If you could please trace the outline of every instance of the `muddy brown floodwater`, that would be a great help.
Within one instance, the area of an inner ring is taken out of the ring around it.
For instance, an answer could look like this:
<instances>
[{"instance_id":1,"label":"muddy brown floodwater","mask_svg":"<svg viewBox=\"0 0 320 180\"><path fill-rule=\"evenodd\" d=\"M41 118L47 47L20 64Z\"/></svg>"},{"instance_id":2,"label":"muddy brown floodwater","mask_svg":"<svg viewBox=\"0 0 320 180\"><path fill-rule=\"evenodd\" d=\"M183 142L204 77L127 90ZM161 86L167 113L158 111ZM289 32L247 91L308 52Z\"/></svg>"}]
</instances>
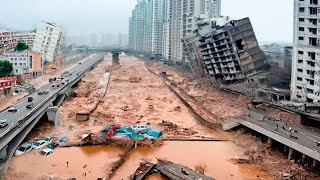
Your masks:
<instances>
[{"instance_id":1,"label":"muddy brown floodwater","mask_svg":"<svg viewBox=\"0 0 320 180\"><path fill-rule=\"evenodd\" d=\"M120 59L121 66L112 71L106 96L102 100L98 107L87 122L80 123L75 120L75 113L88 107L98 98L99 82L111 61L111 56L107 56L96 68L88 72L75 90L77 97L66 100L60 108L60 127L54 127L44 123L35 128L27 139L50 135L75 137L83 132L92 131L98 132L109 123L117 123L128 125L150 123L150 126L163 130L165 137L190 137L203 136L215 138L221 137L226 138L225 134L208 129L199 124L190 112L172 92L165 86L160 78L151 73L145 68L144 63L136 58L122 55ZM232 142L165 142L161 147L139 147L130 152L125 162L116 172L112 179L119 180L128 178L136 169L141 161L145 159L155 162L157 158L162 158L194 168L198 163L205 163L207 167L207 175L220 179L248 180L253 179L271 179L258 166L250 164L246 165L235 164L229 160L233 158L240 158L244 151ZM43 175L56 175L65 179L72 177L79 179L93 179L106 176L111 164L118 159L124 149L107 145L101 146L74 147L66 148L58 147L51 156L45 157L38 155L35 150L19 156L13 157L8 172L6 179L12 180L39 179ZM175 124L175 129L165 128L163 121ZM147 179L161 179L158 175L153 175ZM99 126L94 126L95 122L99 122ZM68 160L70 167L65 167ZM82 176L86 171L87 177Z\"/></svg>"},{"instance_id":2,"label":"muddy brown floodwater","mask_svg":"<svg viewBox=\"0 0 320 180\"><path fill-rule=\"evenodd\" d=\"M173 162L185 165L193 169L197 164L203 163L207 165L206 175L216 178L217 180L224 179L244 180L257 179L269 179L267 174L260 171L259 167L252 165L236 165L229 160L232 158L239 158L238 150L240 151L233 143L229 142L165 142L165 144L160 147L155 148L143 147L139 147L131 152L127 159L126 163L121 166L114 177L116 179L127 178L135 171L142 159L143 160L147 160L155 163L157 158L164 158Z\"/></svg>"}]
</instances>

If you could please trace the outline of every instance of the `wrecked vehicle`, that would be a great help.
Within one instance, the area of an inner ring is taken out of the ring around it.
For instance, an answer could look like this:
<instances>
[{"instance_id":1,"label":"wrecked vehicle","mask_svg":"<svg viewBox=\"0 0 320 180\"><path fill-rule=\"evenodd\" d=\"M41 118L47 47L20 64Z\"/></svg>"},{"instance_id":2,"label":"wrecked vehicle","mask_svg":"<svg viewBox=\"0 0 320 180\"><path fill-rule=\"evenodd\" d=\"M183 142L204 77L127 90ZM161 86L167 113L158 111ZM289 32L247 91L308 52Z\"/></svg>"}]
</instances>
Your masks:
<instances>
[{"instance_id":1,"label":"wrecked vehicle","mask_svg":"<svg viewBox=\"0 0 320 180\"><path fill-rule=\"evenodd\" d=\"M15 155L17 156L30 151L31 149L32 151L32 144L28 143L23 143L22 145L18 147L14 154Z\"/></svg>"},{"instance_id":2,"label":"wrecked vehicle","mask_svg":"<svg viewBox=\"0 0 320 180\"><path fill-rule=\"evenodd\" d=\"M44 149L38 152L38 154L45 156L48 156L52 154L53 152L53 150L49 148L45 149Z\"/></svg>"}]
</instances>

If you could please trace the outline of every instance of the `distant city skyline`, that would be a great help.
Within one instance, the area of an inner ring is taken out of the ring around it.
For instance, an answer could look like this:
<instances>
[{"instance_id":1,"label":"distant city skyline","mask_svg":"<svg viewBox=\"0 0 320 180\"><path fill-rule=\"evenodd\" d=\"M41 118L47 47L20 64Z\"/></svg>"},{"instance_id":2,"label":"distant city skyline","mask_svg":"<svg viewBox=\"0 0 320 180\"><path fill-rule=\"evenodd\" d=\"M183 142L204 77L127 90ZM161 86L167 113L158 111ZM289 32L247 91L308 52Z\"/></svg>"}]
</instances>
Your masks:
<instances>
[{"instance_id":1,"label":"distant city skyline","mask_svg":"<svg viewBox=\"0 0 320 180\"><path fill-rule=\"evenodd\" d=\"M45 21L54 22L63 27L68 35L78 36L81 35L89 35L93 33L101 34L102 33L128 33L128 20L137 0L70 0L66 1L62 0L30 0L26 1L18 0L3 0L2 7L14 7L15 11L21 13L12 13L12 8L2 8L2 14L10 14L10 16L0 16L0 28L7 28L15 30L33 30L40 21ZM233 0L222 0L222 15L227 15L237 19L245 17L249 17L253 25L257 37L260 42L265 41L273 41L292 42L293 32L293 4L292 0L270 0L266 1L248 0L243 0L239 1Z\"/></svg>"}]
</instances>

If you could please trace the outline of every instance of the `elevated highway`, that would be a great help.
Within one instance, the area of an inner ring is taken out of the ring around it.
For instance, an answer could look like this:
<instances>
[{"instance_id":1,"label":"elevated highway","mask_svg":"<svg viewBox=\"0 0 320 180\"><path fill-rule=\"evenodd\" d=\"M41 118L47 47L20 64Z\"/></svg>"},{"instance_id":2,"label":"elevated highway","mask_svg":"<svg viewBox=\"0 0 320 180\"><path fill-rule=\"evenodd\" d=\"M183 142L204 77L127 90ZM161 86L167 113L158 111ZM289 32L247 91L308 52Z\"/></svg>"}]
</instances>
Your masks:
<instances>
[{"instance_id":1,"label":"elevated highway","mask_svg":"<svg viewBox=\"0 0 320 180\"><path fill-rule=\"evenodd\" d=\"M40 88L35 92L19 100L15 105L17 109L17 112L9 112L6 110L0 113L0 119L5 119L8 121L8 125L5 127L0 129L0 167L4 170L6 170L8 162L12 156L15 150L27 135L37 123L44 115L47 115L49 121L53 121L56 126L59 122L59 111L58 107L59 107L66 96L70 96L72 92L72 87L76 85L85 75L89 71L97 64L103 60L105 53L99 53L97 54L93 54L87 58L83 61L79 62L77 66L60 76L65 82L64 84L60 84L59 86L52 87L52 84L48 83ZM29 96L33 97L33 102L34 106L30 109L25 108L27 104ZM47 91L48 93L40 95L37 93L40 91Z\"/></svg>"}]
</instances>

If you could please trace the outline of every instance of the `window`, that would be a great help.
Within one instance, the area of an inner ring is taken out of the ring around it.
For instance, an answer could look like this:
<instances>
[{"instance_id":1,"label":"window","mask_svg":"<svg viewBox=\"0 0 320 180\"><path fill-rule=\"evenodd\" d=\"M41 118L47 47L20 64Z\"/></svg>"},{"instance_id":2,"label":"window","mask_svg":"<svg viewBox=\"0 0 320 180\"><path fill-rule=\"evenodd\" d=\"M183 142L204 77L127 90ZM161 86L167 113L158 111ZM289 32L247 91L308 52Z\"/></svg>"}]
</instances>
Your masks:
<instances>
[{"instance_id":1,"label":"window","mask_svg":"<svg viewBox=\"0 0 320 180\"><path fill-rule=\"evenodd\" d=\"M307 92L313 94L314 90L307 88Z\"/></svg>"},{"instance_id":2,"label":"window","mask_svg":"<svg viewBox=\"0 0 320 180\"><path fill-rule=\"evenodd\" d=\"M26 66L26 63L23 63L24 66Z\"/></svg>"},{"instance_id":3,"label":"window","mask_svg":"<svg viewBox=\"0 0 320 180\"><path fill-rule=\"evenodd\" d=\"M297 77L297 81L302 81L302 78L301 77Z\"/></svg>"},{"instance_id":4,"label":"window","mask_svg":"<svg viewBox=\"0 0 320 180\"><path fill-rule=\"evenodd\" d=\"M302 90L302 87L301 86L297 86L297 89Z\"/></svg>"},{"instance_id":5,"label":"window","mask_svg":"<svg viewBox=\"0 0 320 180\"><path fill-rule=\"evenodd\" d=\"M310 85L314 85L314 80L310 80Z\"/></svg>"},{"instance_id":6,"label":"window","mask_svg":"<svg viewBox=\"0 0 320 180\"><path fill-rule=\"evenodd\" d=\"M317 28L308 28L310 33L314 34L312 35L317 35Z\"/></svg>"},{"instance_id":7,"label":"window","mask_svg":"<svg viewBox=\"0 0 320 180\"><path fill-rule=\"evenodd\" d=\"M303 64L303 60L298 60L298 64Z\"/></svg>"},{"instance_id":8,"label":"window","mask_svg":"<svg viewBox=\"0 0 320 180\"><path fill-rule=\"evenodd\" d=\"M309 11L310 15L317 15L317 11L318 13L317 8L318 7L309 7Z\"/></svg>"},{"instance_id":9,"label":"window","mask_svg":"<svg viewBox=\"0 0 320 180\"><path fill-rule=\"evenodd\" d=\"M11 58L11 60L14 60L14 58Z\"/></svg>"},{"instance_id":10,"label":"window","mask_svg":"<svg viewBox=\"0 0 320 180\"><path fill-rule=\"evenodd\" d=\"M304 18L299 18L299 22L304 22Z\"/></svg>"},{"instance_id":11,"label":"window","mask_svg":"<svg viewBox=\"0 0 320 180\"><path fill-rule=\"evenodd\" d=\"M298 72L302 73L303 71L303 69L298 69Z\"/></svg>"},{"instance_id":12,"label":"window","mask_svg":"<svg viewBox=\"0 0 320 180\"><path fill-rule=\"evenodd\" d=\"M303 51L298 51L298 54L303 55Z\"/></svg>"},{"instance_id":13,"label":"window","mask_svg":"<svg viewBox=\"0 0 320 180\"><path fill-rule=\"evenodd\" d=\"M19 63L20 67L22 64L23 63Z\"/></svg>"},{"instance_id":14,"label":"window","mask_svg":"<svg viewBox=\"0 0 320 180\"><path fill-rule=\"evenodd\" d=\"M317 38L309 38L309 45L312 46L317 46Z\"/></svg>"},{"instance_id":15,"label":"window","mask_svg":"<svg viewBox=\"0 0 320 180\"><path fill-rule=\"evenodd\" d=\"M299 99L301 99L301 96L299 95L295 96Z\"/></svg>"},{"instance_id":16,"label":"window","mask_svg":"<svg viewBox=\"0 0 320 180\"><path fill-rule=\"evenodd\" d=\"M314 24L312 25L317 25L317 19L309 19L309 23Z\"/></svg>"},{"instance_id":17,"label":"window","mask_svg":"<svg viewBox=\"0 0 320 180\"><path fill-rule=\"evenodd\" d=\"M315 52L308 52L308 55L311 60L315 60L316 55Z\"/></svg>"},{"instance_id":18,"label":"window","mask_svg":"<svg viewBox=\"0 0 320 180\"><path fill-rule=\"evenodd\" d=\"M318 4L318 0L310 0L310 5L317 5Z\"/></svg>"},{"instance_id":19,"label":"window","mask_svg":"<svg viewBox=\"0 0 320 180\"><path fill-rule=\"evenodd\" d=\"M305 10L305 8L304 7L300 7L299 10L299 12L304 12Z\"/></svg>"},{"instance_id":20,"label":"window","mask_svg":"<svg viewBox=\"0 0 320 180\"><path fill-rule=\"evenodd\" d=\"M16 73L18 73L18 69L16 69Z\"/></svg>"},{"instance_id":21,"label":"window","mask_svg":"<svg viewBox=\"0 0 320 180\"><path fill-rule=\"evenodd\" d=\"M17 65L17 63L14 64Z\"/></svg>"},{"instance_id":22,"label":"window","mask_svg":"<svg viewBox=\"0 0 320 180\"><path fill-rule=\"evenodd\" d=\"M299 27L299 31L304 31L304 27Z\"/></svg>"},{"instance_id":23,"label":"window","mask_svg":"<svg viewBox=\"0 0 320 180\"><path fill-rule=\"evenodd\" d=\"M304 40L304 37L299 36L299 40Z\"/></svg>"}]
</instances>

